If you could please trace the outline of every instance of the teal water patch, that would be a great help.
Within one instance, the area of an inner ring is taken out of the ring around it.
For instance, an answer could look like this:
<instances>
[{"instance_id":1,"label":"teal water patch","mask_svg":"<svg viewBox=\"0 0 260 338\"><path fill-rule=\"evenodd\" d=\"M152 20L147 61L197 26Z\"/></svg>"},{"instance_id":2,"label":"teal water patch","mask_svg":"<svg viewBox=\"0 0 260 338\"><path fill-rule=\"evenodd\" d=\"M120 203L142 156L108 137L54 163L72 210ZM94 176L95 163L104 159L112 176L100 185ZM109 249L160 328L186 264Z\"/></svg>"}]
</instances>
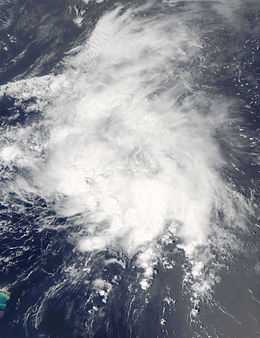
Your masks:
<instances>
[{"instance_id":1,"label":"teal water patch","mask_svg":"<svg viewBox=\"0 0 260 338\"><path fill-rule=\"evenodd\" d=\"M8 301L9 301L10 297L7 293L1 292L0 293L0 310L2 311L6 309Z\"/></svg>"}]
</instances>

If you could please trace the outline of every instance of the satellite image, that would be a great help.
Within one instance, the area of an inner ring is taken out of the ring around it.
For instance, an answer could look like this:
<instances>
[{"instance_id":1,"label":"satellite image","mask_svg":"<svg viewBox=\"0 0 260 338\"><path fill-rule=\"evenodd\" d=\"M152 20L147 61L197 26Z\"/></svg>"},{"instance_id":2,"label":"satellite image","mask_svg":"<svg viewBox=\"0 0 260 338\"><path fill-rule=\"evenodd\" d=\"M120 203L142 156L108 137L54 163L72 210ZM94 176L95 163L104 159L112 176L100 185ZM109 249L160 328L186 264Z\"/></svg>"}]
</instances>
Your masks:
<instances>
[{"instance_id":1,"label":"satellite image","mask_svg":"<svg viewBox=\"0 0 260 338\"><path fill-rule=\"evenodd\" d=\"M260 0L0 0L0 338L260 338Z\"/></svg>"}]
</instances>

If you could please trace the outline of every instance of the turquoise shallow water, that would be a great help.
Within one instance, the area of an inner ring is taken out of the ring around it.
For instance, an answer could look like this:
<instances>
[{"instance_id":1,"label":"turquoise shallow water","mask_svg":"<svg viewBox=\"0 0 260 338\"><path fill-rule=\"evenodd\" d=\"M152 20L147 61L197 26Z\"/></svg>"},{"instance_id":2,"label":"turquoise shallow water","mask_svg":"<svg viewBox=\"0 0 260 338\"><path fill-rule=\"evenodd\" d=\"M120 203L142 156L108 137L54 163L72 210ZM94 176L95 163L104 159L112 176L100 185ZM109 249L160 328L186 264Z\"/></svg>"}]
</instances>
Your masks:
<instances>
[{"instance_id":1,"label":"turquoise shallow water","mask_svg":"<svg viewBox=\"0 0 260 338\"><path fill-rule=\"evenodd\" d=\"M0 310L6 310L8 303L8 302L10 298L6 293L0 292Z\"/></svg>"}]
</instances>

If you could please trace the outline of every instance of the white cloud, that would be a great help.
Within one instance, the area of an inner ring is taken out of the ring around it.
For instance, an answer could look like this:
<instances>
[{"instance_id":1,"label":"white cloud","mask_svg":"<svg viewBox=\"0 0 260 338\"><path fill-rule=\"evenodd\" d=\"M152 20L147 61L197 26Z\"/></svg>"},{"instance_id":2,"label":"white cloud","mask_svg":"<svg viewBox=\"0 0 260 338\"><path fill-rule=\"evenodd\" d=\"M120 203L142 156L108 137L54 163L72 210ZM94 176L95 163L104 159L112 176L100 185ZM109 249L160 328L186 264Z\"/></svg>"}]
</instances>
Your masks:
<instances>
[{"instance_id":1,"label":"white cloud","mask_svg":"<svg viewBox=\"0 0 260 338\"><path fill-rule=\"evenodd\" d=\"M84 251L98 250L113 246L120 247L131 256L143 250L139 260L146 271L146 278L152 274L150 267L153 263L154 242L167 231L171 231L180 238L187 255L196 262L197 249L201 246L206 246L210 234L218 232L218 223L215 218L219 210L224 213L226 222L231 224L237 216L234 207L235 196L220 175L223 160L215 138L215 132L227 121L227 103L219 104L218 100L192 90L193 85L190 76L189 61L201 52L199 37L188 29L183 20L175 17L174 26L171 16L145 18L138 15L137 11L129 11L119 15L120 10L114 10L101 18L89 39L76 56L69 56L65 61L65 70L62 75L26 81L29 94L32 88L41 99L46 115L45 126L50 131L44 147L48 154L47 159L38 163L38 169L33 172L34 182L41 193L51 200L59 196L58 212L69 217L79 213L89 235L79 239L79 248ZM25 89L16 84L8 90L27 96ZM201 274L202 264L200 260L194 266L194 277ZM199 105L209 106L208 114L200 113ZM246 204L241 197L239 201L242 213ZM223 245L216 237L216 245ZM148 284L144 278L143 287Z\"/></svg>"}]
</instances>

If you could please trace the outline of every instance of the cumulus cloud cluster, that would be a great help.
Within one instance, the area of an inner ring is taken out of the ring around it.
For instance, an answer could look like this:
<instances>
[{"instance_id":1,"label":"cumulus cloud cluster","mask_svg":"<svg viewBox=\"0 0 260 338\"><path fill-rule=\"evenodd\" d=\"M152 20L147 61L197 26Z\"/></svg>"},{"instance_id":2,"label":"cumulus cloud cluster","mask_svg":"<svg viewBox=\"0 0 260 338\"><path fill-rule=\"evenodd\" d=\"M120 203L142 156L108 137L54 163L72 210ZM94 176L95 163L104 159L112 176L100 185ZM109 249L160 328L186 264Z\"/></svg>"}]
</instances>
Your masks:
<instances>
[{"instance_id":1,"label":"cumulus cloud cluster","mask_svg":"<svg viewBox=\"0 0 260 338\"><path fill-rule=\"evenodd\" d=\"M226 183L220 173L224 163L216 138L216 133L228 120L228 103L221 102L215 97L210 97L195 88L191 74L192 60L200 55L202 49L199 36L186 25L183 16L171 14L143 15L143 10L124 10L120 7L107 13L101 17L88 40L78 49L77 53L64 59L64 72L59 75L25 81L28 91L23 85L15 84L9 87L9 92L24 97L33 90L39 98L45 115L40 125L48 131L46 139L40 142L40 148L47 156L34 158L36 152L27 148L22 150L18 141L16 151L21 158L21 150L27 159L32 156L32 167L33 187L46 198L55 202L57 212L68 217L79 215L87 233L79 239L79 248L83 251L101 250L110 247L119 247L131 255L142 252L139 260L150 274L149 265L154 258L153 247L157 240L167 232L173 233L179 240L188 257L196 261L199 248L206 247L211 234L221 234L215 238L217 245L223 245L223 235L218 230L221 213L223 222L234 225L239 217L236 212L238 203L242 214L246 203ZM22 132L22 137L30 138L32 133L39 133L31 126ZM197 275L201 273L203 265L198 257L198 264L193 268ZM6 160L8 149L2 149L2 160Z\"/></svg>"}]
</instances>

